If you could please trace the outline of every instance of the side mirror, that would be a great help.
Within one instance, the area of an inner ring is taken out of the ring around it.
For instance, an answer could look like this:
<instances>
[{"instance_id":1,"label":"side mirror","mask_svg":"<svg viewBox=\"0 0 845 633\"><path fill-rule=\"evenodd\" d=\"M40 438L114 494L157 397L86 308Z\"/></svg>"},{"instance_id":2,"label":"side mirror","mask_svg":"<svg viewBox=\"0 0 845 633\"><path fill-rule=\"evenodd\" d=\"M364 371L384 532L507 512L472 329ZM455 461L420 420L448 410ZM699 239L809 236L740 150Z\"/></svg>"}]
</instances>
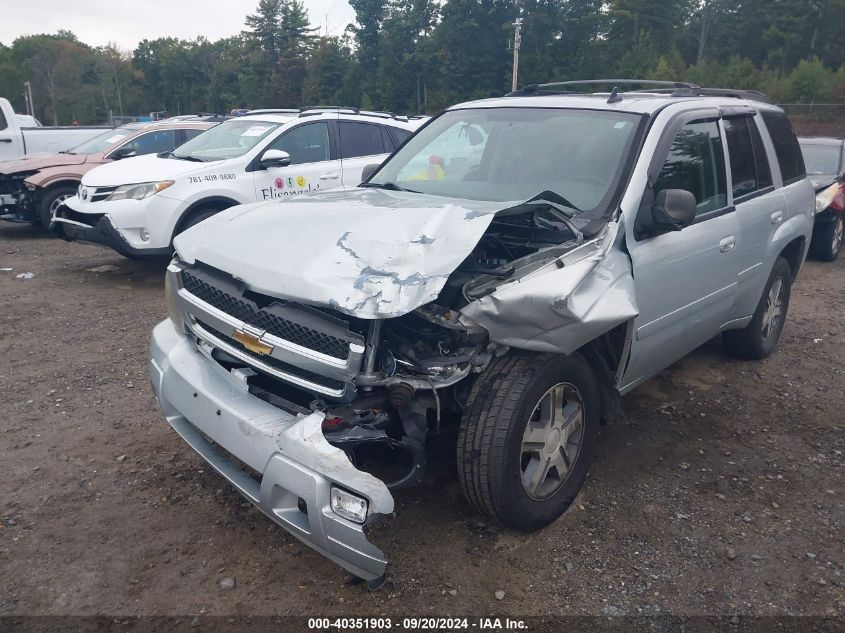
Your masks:
<instances>
[{"instance_id":1,"label":"side mirror","mask_svg":"<svg viewBox=\"0 0 845 633\"><path fill-rule=\"evenodd\" d=\"M695 197L690 191L679 189L667 189L659 192L651 209L651 226L645 227L654 232L677 231L693 223L695 218L697 205Z\"/></svg>"},{"instance_id":2,"label":"side mirror","mask_svg":"<svg viewBox=\"0 0 845 633\"><path fill-rule=\"evenodd\" d=\"M381 166L381 164L367 164L363 169L361 178L362 182L366 182Z\"/></svg>"},{"instance_id":3,"label":"side mirror","mask_svg":"<svg viewBox=\"0 0 845 633\"><path fill-rule=\"evenodd\" d=\"M126 146L116 149L109 157L115 160L118 160L126 158L135 157L137 153L136 149Z\"/></svg>"},{"instance_id":4,"label":"side mirror","mask_svg":"<svg viewBox=\"0 0 845 633\"><path fill-rule=\"evenodd\" d=\"M291 161L290 155L285 151L274 149L269 149L261 156L260 163L263 168L282 167L289 165Z\"/></svg>"}]
</instances>

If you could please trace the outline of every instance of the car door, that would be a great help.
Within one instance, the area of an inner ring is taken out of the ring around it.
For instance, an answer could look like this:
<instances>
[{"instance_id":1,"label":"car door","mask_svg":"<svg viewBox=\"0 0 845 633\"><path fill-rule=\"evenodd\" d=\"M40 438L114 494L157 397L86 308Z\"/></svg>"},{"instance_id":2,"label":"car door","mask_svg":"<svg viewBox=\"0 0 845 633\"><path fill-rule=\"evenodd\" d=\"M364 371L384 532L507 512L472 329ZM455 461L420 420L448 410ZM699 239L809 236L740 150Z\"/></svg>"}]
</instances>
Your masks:
<instances>
[{"instance_id":1,"label":"car door","mask_svg":"<svg viewBox=\"0 0 845 633\"><path fill-rule=\"evenodd\" d=\"M771 266L767 264L766 258L775 233L784 216L785 201L780 191L775 189L766 149L759 128L756 112L748 106L723 109L723 123L730 169L732 202L735 207L743 246L738 252L739 267L737 297L732 318L739 319L753 314L768 278Z\"/></svg>"},{"instance_id":2,"label":"car door","mask_svg":"<svg viewBox=\"0 0 845 633\"><path fill-rule=\"evenodd\" d=\"M0 110L0 160L7 160L18 156L22 151L19 145L19 139L13 122L8 121L1 108Z\"/></svg>"},{"instance_id":3,"label":"car door","mask_svg":"<svg viewBox=\"0 0 845 633\"><path fill-rule=\"evenodd\" d=\"M287 152L290 157L290 164L259 169L254 172L255 194L257 200L267 200L340 187L342 184L340 160L336 158L336 152L331 139L329 120L319 120L306 122L285 131L265 148L262 154L272 149Z\"/></svg>"},{"instance_id":4,"label":"car door","mask_svg":"<svg viewBox=\"0 0 845 633\"><path fill-rule=\"evenodd\" d=\"M339 138L338 143L342 166L343 184L344 188L354 187L361 183L363 169L368 165L382 162L393 149L393 142L381 124L340 119L337 123Z\"/></svg>"},{"instance_id":5,"label":"car door","mask_svg":"<svg viewBox=\"0 0 845 633\"><path fill-rule=\"evenodd\" d=\"M644 203L638 214L650 213L653 198L663 189L684 189L693 193L696 199L697 210L694 222L681 230L666 232L658 235L640 234L633 227L628 240L639 312L635 320L629 362L622 380L623 389L629 388L659 371L717 334L732 312L737 288L739 235L737 213L729 203L726 164L719 111L707 110L682 115L669 125L654 157L649 179L651 185L643 197Z\"/></svg>"}]
</instances>

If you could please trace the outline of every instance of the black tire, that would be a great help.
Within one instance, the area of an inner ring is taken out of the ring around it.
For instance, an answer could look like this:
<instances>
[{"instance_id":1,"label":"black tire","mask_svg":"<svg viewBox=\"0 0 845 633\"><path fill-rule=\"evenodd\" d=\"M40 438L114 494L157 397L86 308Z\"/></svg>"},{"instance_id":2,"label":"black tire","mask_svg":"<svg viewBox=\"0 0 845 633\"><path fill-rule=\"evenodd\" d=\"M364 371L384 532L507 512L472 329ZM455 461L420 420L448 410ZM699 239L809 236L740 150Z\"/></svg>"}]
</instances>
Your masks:
<instances>
[{"instance_id":1,"label":"black tire","mask_svg":"<svg viewBox=\"0 0 845 633\"><path fill-rule=\"evenodd\" d=\"M832 221L824 221L819 223L815 226L810 247L810 252L814 258L823 261L830 262L835 261L838 257L841 249L843 238L843 230L845 230L845 215L838 213Z\"/></svg>"},{"instance_id":2,"label":"black tire","mask_svg":"<svg viewBox=\"0 0 845 633\"><path fill-rule=\"evenodd\" d=\"M776 261L751 321L744 329L727 331L723 333L723 343L727 352L736 357L755 360L763 359L772 353L777 345L787 316L793 276L788 262L780 256ZM769 294L779 279L782 284L782 289L780 315L776 323L767 322L766 316L769 305Z\"/></svg>"},{"instance_id":3,"label":"black tire","mask_svg":"<svg viewBox=\"0 0 845 633\"><path fill-rule=\"evenodd\" d=\"M187 217L182 220L173 235L174 238L181 233L218 213L224 209L217 208L200 208L191 212Z\"/></svg>"},{"instance_id":4,"label":"black tire","mask_svg":"<svg viewBox=\"0 0 845 633\"><path fill-rule=\"evenodd\" d=\"M52 221L52 216L56 206L64 199L76 195L77 187L70 185L58 185L48 189L42 194L38 208L38 220L45 229L49 229L50 222Z\"/></svg>"},{"instance_id":5,"label":"black tire","mask_svg":"<svg viewBox=\"0 0 845 633\"><path fill-rule=\"evenodd\" d=\"M512 352L501 358L495 359L473 386L458 437L457 462L460 483L467 499L478 512L506 527L532 532L547 525L562 515L574 500L585 480L594 448L600 418L601 400L599 386L593 369L582 356ZM526 456L523 452L523 437L530 419L544 393L564 382L578 391L583 405L581 442L565 476L549 483L559 486L542 499L531 498L523 483Z\"/></svg>"}]
</instances>

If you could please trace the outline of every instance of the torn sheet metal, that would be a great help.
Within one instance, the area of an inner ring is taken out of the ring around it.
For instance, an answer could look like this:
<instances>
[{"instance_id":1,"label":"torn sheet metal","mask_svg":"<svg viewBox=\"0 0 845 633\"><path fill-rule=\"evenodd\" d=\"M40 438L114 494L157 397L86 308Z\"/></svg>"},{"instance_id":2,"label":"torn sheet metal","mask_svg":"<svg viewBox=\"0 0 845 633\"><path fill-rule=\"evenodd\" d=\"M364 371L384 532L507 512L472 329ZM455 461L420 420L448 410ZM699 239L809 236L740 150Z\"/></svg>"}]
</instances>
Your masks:
<instances>
[{"instance_id":1,"label":"torn sheet metal","mask_svg":"<svg viewBox=\"0 0 845 633\"><path fill-rule=\"evenodd\" d=\"M460 310L462 314L488 331L491 341L512 347L541 352L571 353L589 341L638 314L630 262L627 256L617 249L609 248L616 235L616 224L611 224L602 246L590 255L559 268L552 264L525 277L504 284L492 293L468 304Z\"/></svg>"},{"instance_id":2,"label":"torn sheet metal","mask_svg":"<svg viewBox=\"0 0 845 633\"><path fill-rule=\"evenodd\" d=\"M498 211L514 203L460 200L414 193L362 188L348 191L320 193L289 200L238 206L221 213L178 236L174 242L179 257L190 264L199 261L243 279L251 290L269 295L333 308L341 312L368 319L398 317L437 298L448 277L472 251Z\"/></svg>"}]
</instances>

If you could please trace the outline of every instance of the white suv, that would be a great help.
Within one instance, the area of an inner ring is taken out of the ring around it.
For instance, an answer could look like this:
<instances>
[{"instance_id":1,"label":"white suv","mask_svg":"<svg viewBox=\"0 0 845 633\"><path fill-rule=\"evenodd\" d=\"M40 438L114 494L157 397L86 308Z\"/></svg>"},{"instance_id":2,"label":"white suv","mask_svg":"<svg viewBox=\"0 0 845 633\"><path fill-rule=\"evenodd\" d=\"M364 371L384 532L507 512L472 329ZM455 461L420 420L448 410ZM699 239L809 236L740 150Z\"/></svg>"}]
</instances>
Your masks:
<instances>
[{"instance_id":1,"label":"white suv","mask_svg":"<svg viewBox=\"0 0 845 633\"><path fill-rule=\"evenodd\" d=\"M231 206L249 202L278 199L316 191L357 186L361 182L363 166L382 160L409 137L422 121L385 113L360 111L352 108L314 108L299 110L264 111L232 119L169 152L122 161L94 169L83 177L77 196L67 199L55 214L51 229L66 240L103 244L128 257L171 254L173 238L182 231Z\"/></svg>"}]
</instances>

